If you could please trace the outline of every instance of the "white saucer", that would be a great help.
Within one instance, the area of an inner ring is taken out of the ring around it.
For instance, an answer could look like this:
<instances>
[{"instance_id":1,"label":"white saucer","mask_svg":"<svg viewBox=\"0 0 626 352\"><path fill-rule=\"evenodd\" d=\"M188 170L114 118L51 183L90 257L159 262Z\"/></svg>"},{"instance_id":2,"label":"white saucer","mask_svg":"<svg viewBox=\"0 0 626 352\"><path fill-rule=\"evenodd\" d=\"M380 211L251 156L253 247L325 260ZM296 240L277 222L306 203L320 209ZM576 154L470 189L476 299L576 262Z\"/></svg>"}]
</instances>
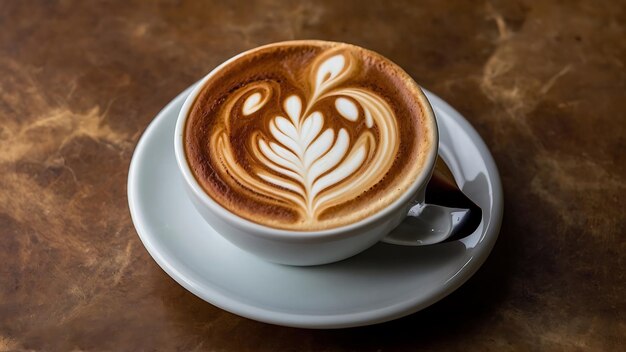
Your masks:
<instances>
[{"instance_id":1,"label":"white saucer","mask_svg":"<svg viewBox=\"0 0 626 352\"><path fill-rule=\"evenodd\" d=\"M366 325L387 321L407 315L429 306L458 288L482 265L497 239L502 217L502 193L499 175L491 155L479 135L459 113L432 93L426 92L437 116L440 135L440 154L448 164L461 188L483 211L483 220L476 232L461 241L422 247L406 247L380 243L356 256L337 263L313 267L292 267L269 263L250 255L226 241L203 220L186 197L174 154L174 127L179 109L189 93L187 89L166 106L146 129L135 150L129 170L128 195L132 218L141 240L156 262L179 284L206 301L225 310L251 319L280 325L310 328L336 328Z\"/></svg>"}]
</instances>

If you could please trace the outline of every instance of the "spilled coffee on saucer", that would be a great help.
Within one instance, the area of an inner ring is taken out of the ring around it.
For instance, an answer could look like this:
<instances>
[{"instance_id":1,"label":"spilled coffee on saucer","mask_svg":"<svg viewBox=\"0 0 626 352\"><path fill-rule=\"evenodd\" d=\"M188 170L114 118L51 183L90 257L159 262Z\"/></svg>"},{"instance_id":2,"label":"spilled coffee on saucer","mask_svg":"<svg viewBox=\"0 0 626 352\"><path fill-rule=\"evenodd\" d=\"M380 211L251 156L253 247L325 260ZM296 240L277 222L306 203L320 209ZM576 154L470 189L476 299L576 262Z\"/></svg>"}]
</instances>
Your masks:
<instances>
[{"instance_id":1,"label":"spilled coffee on saucer","mask_svg":"<svg viewBox=\"0 0 626 352\"><path fill-rule=\"evenodd\" d=\"M213 72L192 105L184 130L185 154L195 178L209 196L227 210L250 221L274 228L299 231L314 231L335 228L360 221L384 209L405 193L424 169L429 150L433 148L432 131L436 126L429 120L421 91L404 71L392 62L376 53L352 45L319 41L294 41L274 44L249 51L232 59Z\"/></svg>"}]
</instances>

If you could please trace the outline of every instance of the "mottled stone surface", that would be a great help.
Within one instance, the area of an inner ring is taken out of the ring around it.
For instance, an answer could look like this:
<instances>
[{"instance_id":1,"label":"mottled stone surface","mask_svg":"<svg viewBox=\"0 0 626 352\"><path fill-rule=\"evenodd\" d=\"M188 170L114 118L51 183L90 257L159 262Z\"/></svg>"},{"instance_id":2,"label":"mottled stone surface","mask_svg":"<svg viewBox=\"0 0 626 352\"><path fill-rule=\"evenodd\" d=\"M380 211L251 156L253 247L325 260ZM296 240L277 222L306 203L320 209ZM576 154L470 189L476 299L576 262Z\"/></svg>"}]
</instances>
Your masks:
<instances>
[{"instance_id":1,"label":"mottled stone surface","mask_svg":"<svg viewBox=\"0 0 626 352\"><path fill-rule=\"evenodd\" d=\"M626 6L625 1L465 1L375 2L349 1L299 2L261 1L242 5L193 1L93 1L15 1L0 1L0 275L0 350L393 350L426 348L430 350L626 350L625 216L626 200ZM140 243L130 219L126 195L127 170L134 147L144 128L169 100L216 65L236 53L269 42L296 38L316 38L351 42L377 51L396 61L422 84L458 108L486 139L500 168L505 192L505 215L500 240L482 269L457 292L424 311L393 322L370 327L333 331L314 331L277 327L241 318L207 304L181 288L158 267Z\"/></svg>"}]
</instances>

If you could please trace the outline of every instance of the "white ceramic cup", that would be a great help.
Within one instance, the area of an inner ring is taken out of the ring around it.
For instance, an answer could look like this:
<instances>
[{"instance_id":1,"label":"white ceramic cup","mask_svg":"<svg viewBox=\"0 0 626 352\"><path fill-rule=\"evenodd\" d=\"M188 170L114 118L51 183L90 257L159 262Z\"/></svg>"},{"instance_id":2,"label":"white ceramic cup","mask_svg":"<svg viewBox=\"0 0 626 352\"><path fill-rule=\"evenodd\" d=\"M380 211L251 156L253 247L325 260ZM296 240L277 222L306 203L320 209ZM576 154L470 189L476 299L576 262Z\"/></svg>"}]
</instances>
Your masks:
<instances>
[{"instance_id":1,"label":"white ceramic cup","mask_svg":"<svg viewBox=\"0 0 626 352\"><path fill-rule=\"evenodd\" d=\"M426 113L426 118L431 120L432 124L431 148L428 152L424 168L406 192L385 208L366 218L348 225L319 231L293 231L273 228L255 223L241 217L224 208L211 198L199 184L192 173L185 154L183 133L186 121L193 103L204 85L219 71L231 62L258 49L258 48L240 54L223 63L208 74L196 85L184 103L180 111L175 130L175 153L188 195L197 210L214 230L235 245L268 261L291 265L316 265L338 261L354 255L382 240L406 218L410 209L421 209L424 201L426 186L432 174L437 157L438 139L435 116L427 99L419 87L415 84L419 93L416 97L416 104L422 104ZM444 235L440 238L448 237L446 233L452 231L448 221L443 221L444 225L438 224L442 217L424 213L424 215L417 215L425 224L433 223L433 228ZM425 243L405 243L401 240L387 239L391 243L417 245ZM443 219L449 219L449 214L444 214Z\"/></svg>"}]
</instances>

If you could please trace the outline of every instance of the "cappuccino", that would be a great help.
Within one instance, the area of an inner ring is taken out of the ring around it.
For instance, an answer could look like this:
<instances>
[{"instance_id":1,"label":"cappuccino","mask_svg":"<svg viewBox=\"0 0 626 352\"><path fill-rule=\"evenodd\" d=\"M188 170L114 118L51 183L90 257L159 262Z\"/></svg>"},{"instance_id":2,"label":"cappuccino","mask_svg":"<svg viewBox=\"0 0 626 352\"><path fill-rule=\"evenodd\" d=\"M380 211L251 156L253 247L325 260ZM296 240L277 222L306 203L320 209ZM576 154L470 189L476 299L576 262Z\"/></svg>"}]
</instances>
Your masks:
<instances>
[{"instance_id":1,"label":"cappuccino","mask_svg":"<svg viewBox=\"0 0 626 352\"><path fill-rule=\"evenodd\" d=\"M402 69L381 55L353 45L321 41L308 40L279 43L254 49L238 56L212 73L201 89L189 111L183 134L185 155L193 175L204 190L213 200L232 213L256 223L274 228L299 231L314 231L335 228L360 221L384 209L405 193L427 166L427 157L436 146L436 127L430 116L429 107L420 89Z\"/></svg>"}]
</instances>

